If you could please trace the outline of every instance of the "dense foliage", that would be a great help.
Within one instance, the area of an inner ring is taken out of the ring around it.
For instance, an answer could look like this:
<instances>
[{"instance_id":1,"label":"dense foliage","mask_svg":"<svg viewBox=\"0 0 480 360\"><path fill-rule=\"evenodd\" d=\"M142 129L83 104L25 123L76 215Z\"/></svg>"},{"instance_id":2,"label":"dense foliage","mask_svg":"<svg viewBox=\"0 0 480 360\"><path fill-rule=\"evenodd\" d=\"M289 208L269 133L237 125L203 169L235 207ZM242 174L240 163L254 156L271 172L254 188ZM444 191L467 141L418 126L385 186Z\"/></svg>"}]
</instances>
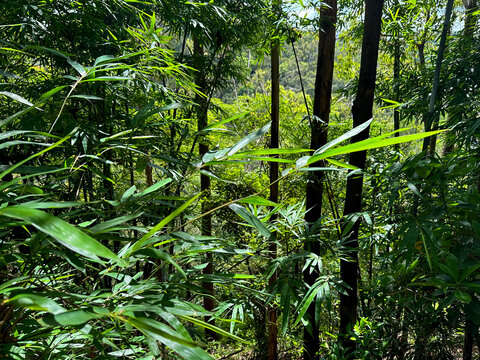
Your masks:
<instances>
[{"instance_id":1,"label":"dense foliage","mask_svg":"<svg viewBox=\"0 0 480 360\"><path fill-rule=\"evenodd\" d=\"M116 1L17 0L1 2L0 47L0 273L0 357L10 359L268 359L267 311L278 311L278 359L295 359L307 356L320 359L472 359L473 342L480 348L480 235L479 68L476 1L454 4L452 20L444 22L444 1L386 1L383 11L373 119L352 129L350 112L358 84L362 38L363 1L339 0L333 91L327 144L319 149L308 148L316 117L312 115L321 1L214 0L193 2L172 0ZM339 333L340 296L350 290L340 275L340 261L352 261L350 236L357 223L361 223L358 238L358 319L345 335ZM280 44L280 148L269 149L271 105L269 52L273 44ZM323 173L322 217L307 223L306 187L318 170ZM342 216L347 180L364 174L362 211ZM279 202L269 201L269 165L279 163ZM319 353L304 355L304 329L311 333L316 326L320 340ZM348 164L349 154L369 150L363 170ZM371 136L365 141L348 143L368 128ZM438 57L442 30L447 35L443 57ZM305 250L304 243L317 243L318 253ZM317 274L314 284L306 282L303 273ZM355 344L349 347L342 340L345 336ZM268 246L276 242L276 255ZM438 97L431 95L437 82Z\"/></svg>"}]
</instances>

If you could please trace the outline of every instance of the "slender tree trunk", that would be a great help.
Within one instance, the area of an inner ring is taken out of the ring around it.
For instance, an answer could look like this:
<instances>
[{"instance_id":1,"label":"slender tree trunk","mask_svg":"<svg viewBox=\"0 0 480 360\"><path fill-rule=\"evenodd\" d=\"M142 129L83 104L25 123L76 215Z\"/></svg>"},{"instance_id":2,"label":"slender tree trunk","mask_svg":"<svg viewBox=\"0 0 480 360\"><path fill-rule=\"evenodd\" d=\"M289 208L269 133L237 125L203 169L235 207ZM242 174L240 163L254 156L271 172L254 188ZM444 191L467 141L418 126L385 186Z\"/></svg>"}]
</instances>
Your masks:
<instances>
[{"instance_id":1,"label":"slender tree trunk","mask_svg":"<svg viewBox=\"0 0 480 360\"><path fill-rule=\"evenodd\" d=\"M472 39L473 41L474 30L477 20L477 15L474 13L478 10L477 1L475 0L463 0L463 3L466 9L464 29L464 35L467 41L469 41L467 46L470 46ZM473 353L474 334L475 330L478 334L478 326L475 326L473 322L467 318L465 321L464 338L463 356L463 360L471 360ZM446 140L446 144L444 153L450 152L453 148L454 144L454 140ZM480 193L480 179L477 186ZM479 180L480 178L480 172L479 174Z\"/></svg>"},{"instance_id":2,"label":"slender tree trunk","mask_svg":"<svg viewBox=\"0 0 480 360\"><path fill-rule=\"evenodd\" d=\"M335 46L335 29L337 17L337 0L326 0L320 11L319 43L318 48L313 113L313 118L311 122L311 149L317 149L326 144L330 110ZM308 210L306 220L310 225L321 219L324 187L324 172L313 172L312 177L307 184L306 191L306 206ZM315 315L316 302L312 302L307 311L307 315L311 326L304 329L304 352L302 357L306 360L315 359L320 348L319 337L319 325ZM304 246L306 251L320 255L320 245L318 240L314 238L306 240ZM305 271L304 276L305 283L312 287L318 277L318 271ZM311 166L316 167L323 165L318 163Z\"/></svg>"},{"instance_id":3,"label":"slender tree trunk","mask_svg":"<svg viewBox=\"0 0 480 360\"><path fill-rule=\"evenodd\" d=\"M145 168L146 183L148 187L153 185L153 175L152 168L151 166L147 164Z\"/></svg>"},{"instance_id":4,"label":"slender tree trunk","mask_svg":"<svg viewBox=\"0 0 480 360\"><path fill-rule=\"evenodd\" d=\"M400 58L401 54L399 33L395 40L394 59L394 76L395 96L395 100L398 104L400 101ZM400 130L400 112L398 107L395 107L394 112L394 130ZM395 137L399 137L399 132L395 133ZM398 144L396 147L398 148Z\"/></svg>"},{"instance_id":5,"label":"slender tree trunk","mask_svg":"<svg viewBox=\"0 0 480 360\"><path fill-rule=\"evenodd\" d=\"M427 116L425 119L424 127L426 132L432 130L435 114L434 115L436 99L438 95L440 76L441 67L443 60L443 58L447 36L450 28L450 22L454 1L455 0L448 0L446 8L444 23L438 50L435 70L432 91L430 98L429 108ZM432 137L428 137L424 138L422 150L427 151L431 154L434 152L435 148L436 136Z\"/></svg>"},{"instance_id":6,"label":"slender tree trunk","mask_svg":"<svg viewBox=\"0 0 480 360\"><path fill-rule=\"evenodd\" d=\"M195 81L199 91L204 94L207 94L204 75L201 70L201 65L205 50L194 35L193 42L194 54L197 71ZM208 109L207 98L201 95L197 95L195 101L198 105L196 113L198 128L199 131L205 128L208 123L207 113ZM200 174L201 191L205 194L203 198L201 210L203 214L210 209L211 192L210 183L210 178L204 174ZM205 281L202 285L206 292L204 299L204 308L208 311L213 311L214 307L214 290L213 283ZM201 229L202 235L208 236L212 236L212 218L210 214L202 218L201 223ZM211 252L207 252L206 256L207 264L203 271L204 275L209 275L213 274L213 261ZM209 151L208 143L202 137L199 142L199 152L200 158ZM205 329L205 334L208 339L217 340L217 333L209 329ZM207 322L213 325L215 324L213 317L207 317Z\"/></svg>"},{"instance_id":7,"label":"slender tree trunk","mask_svg":"<svg viewBox=\"0 0 480 360\"><path fill-rule=\"evenodd\" d=\"M381 25L381 19L383 7L383 0L366 0L363 41L362 46L361 63L358 88L352 109L354 127L358 126L372 118L372 114L376 77L376 72ZM358 296L357 291L358 265L358 243L359 221L356 221L349 234L342 234L346 238L345 247L347 256L340 261L340 274L342 281L347 285L346 294L340 294L340 340L347 353L352 353L355 348L355 344L346 333L353 328L357 319ZM362 211L363 175L349 177L347 181L344 212L344 217ZM350 154L350 164L362 169L366 167L366 151ZM353 143L369 138L369 127L351 139Z\"/></svg>"},{"instance_id":8,"label":"slender tree trunk","mask_svg":"<svg viewBox=\"0 0 480 360\"><path fill-rule=\"evenodd\" d=\"M462 359L465 360L472 360L474 339L473 332L474 325L472 321L468 319L467 318L465 322L464 335L464 340L463 355Z\"/></svg>"},{"instance_id":9,"label":"slender tree trunk","mask_svg":"<svg viewBox=\"0 0 480 360\"><path fill-rule=\"evenodd\" d=\"M472 39L473 37L475 27L477 20L478 15L475 13L478 9L477 0L463 0L463 3L466 9L464 28L464 34L466 38Z\"/></svg>"},{"instance_id":10,"label":"slender tree trunk","mask_svg":"<svg viewBox=\"0 0 480 360\"><path fill-rule=\"evenodd\" d=\"M424 70L425 66L425 55L424 51L425 49L425 45L427 41L428 29L429 29L427 25L426 26L425 24L424 29L422 34L420 43L416 44L418 52L419 57L419 61L421 69L422 70ZM431 16L430 8L428 8L427 11L425 23L426 25L429 21Z\"/></svg>"},{"instance_id":11,"label":"slender tree trunk","mask_svg":"<svg viewBox=\"0 0 480 360\"><path fill-rule=\"evenodd\" d=\"M280 95L279 72L279 66L280 48L277 40L274 40L271 51L271 140L270 148L279 148L279 111ZM277 309L273 301L268 310L268 360L278 360L278 340ZM270 162L270 200L276 203L278 202L278 162ZM275 259L277 255L276 234L273 230L269 246L270 255L271 261ZM269 285L272 285L277 279L277 275L275 271L269 279ZM280 6L278 1L274 6ZM275 221L275 215L270 220Z\"/></svg>"}]
</instances>

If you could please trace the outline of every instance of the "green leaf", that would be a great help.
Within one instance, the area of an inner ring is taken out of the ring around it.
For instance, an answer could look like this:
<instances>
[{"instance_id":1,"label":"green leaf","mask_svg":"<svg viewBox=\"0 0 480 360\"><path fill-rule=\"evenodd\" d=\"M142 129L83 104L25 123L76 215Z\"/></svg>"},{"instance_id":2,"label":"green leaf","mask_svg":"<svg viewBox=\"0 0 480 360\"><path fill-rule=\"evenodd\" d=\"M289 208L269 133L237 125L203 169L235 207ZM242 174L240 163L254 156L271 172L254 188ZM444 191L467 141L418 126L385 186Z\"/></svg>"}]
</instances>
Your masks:
<instances>
[{"instance_id":1,"label":"green leaf","mask_svg":"<svg viewBox=\"0 0 480 360\"><path fill-rule=\"evenodd\" d=\"M6 91L0 91L0 94L9 97L14 100L29 106L33 107L35 105L19 95Z\"/></svg>"},{"instance_id":2,"label":"green leaf","mask_svg":"<svg viewBox=\"0 0 480 360\"><path fill-rule=\"evenodd\" d=\"M297 169L297 171L307 172L316 171L341 171L348 171L345 169L341 169L333 167L308 167L306 168L305 167ZM288 172L288 169L287 170Z\"/></svg>"},{"instance_id":3,"label":"green leaf","mask_svg":"<svg viewBox=\"0 0 480 360\"><path fill-rule=\"evenodd\" d=\"M61 51L54 49L49 48L44 46L36 45L27 45L22 49L25 51L32 49L36 50L40 50L48 52L57 56L68 60L69 57L73 56L73 54Z\"/></svg>"},{"instance_id":4,"label":"green leaf","mask_svg":"<svg viewBox=\"0 0 480 360\"><path fill-rule=\"evenodd\" d=\"M310 288L302 301L299 305L299 309L300 309L297 317L293 326L296 326L304 316L308 308L317 294L321 297L322 297L325 284L324 280L321 281L323 282L318 281Z\"/></svg>"},{"instance_id":5,"label":"green leaf","mask_svg":"<svg viewBox=\"0 0 480 360\"><path fill-rule=\"evenodd\" d=\"M408 181L407 186L414 194L420 198L424 199L423 198L423 197L416 186L413 183L409 182Z\"/></svg>"},{"instance_id":6,"label":"green leaf","mask_svg":"<svg viewBox=\"0 0 480 360\"><path fill-rule=\"evenodd\" d=\"M49 146L52 144L48 143L41 143L32 141L16 140L12 140L14 141L9 141L1 143L0 144L0 150L14 146L22 145L26 145L45 146Z\"/></svg>"},{"instance_id":7,"label":"green leaf","mask_svg":"<svg viewBox=\"0 0 480 360\"><path fill-rule=\"evenodd\" d=\"M165 178L167 179L163 179L157 183L147 188L139 194L136 196L141 197L142 197L149 194L154 192L158 190L171 182L173 180L170 178Z\"/></svg>"},{"instance_id":8,"label":"green leaf","mask_svg":"<svg viewBox=\"0 0 480 360\"><path fill-rule=\"evenodd\" d=\"M27 162L41 155L58 146L71 137L72 132L52 145L44 149L37 153L32 155L25 159L10 167L1 173L0 174L0 180L6 175L12 172L17 168Z\"/></svg>"},{"instance_id":9,"label":"green leaf","mask_svg":"<svg viewBox=\"0 0 480 360\"><path fill-rule=\"evenodd\" d=\"M446 262L451 275L453 279L457 282L460 269L460 265L458 259L455 255L451 254L449 254L446 259Z\"/></svg>"},{"instance_id":10,"label":"green leaf","mask_svg":"<svg viewBox=\"0 0 480 360\"><path fill-rule=\"evenodd\" d=\"M480 223L474 220L472 222L472 227L477 238L478 239L480 240Z\"/></svg>"},{"instance_id":11,"label":"green leaf","mask_svg":"<svg viewBox=\"0 0 480 360\"><path fill-rule=\"evenodd\" d=\"M29 281L29 277L16 277L16 278L6 281L1 284L0 285L0 293L3 293L8 292L10 287L21 283Z\"/></svg>"},{"instance_id":12,"label":"green leaf","mask_svg":"<svg viewBox=\"0 0 480 360\"><path fill-rule=\"evenodd\" d=\"M251 112L246 112L239 114L229 118L219 121L208 126L202 129L201 132L203 132L209 130L213 130L219 127L220 126L237 119L242 117L250 113Z\"/></svg>"},{"instance_id":13,"label":"green leaf","mask_svg":"<svg viewBox=\"0 0 480 360\"><path fill-rule=\"evenodd\" d=\"M161 342L178 353L181 356L186 359L213 360L213 358L204 351L196 344L188 338L186 338L166 325L152 319L138 317L134 318L130 317L129 318L119 317L118 318L133 326L145 334Z\"/></svg>"},{"instance_id":14,"label":"green leaf","mask_svg":"<svg viewBox=\"0 0 480 360\"><path fill-rule=\"evenodd\" d=\"M115 56L111 55L102 55L96 59L94 63L94 67L102 63L110 62L114 60L116 60Z\"/></svg>"},{"instance_id":15,"label":"green leaf","mask_svg":"<svg viewBox=\"0 0 480 360\"><path fill-rule=\"evenodd\" d=\"M295 163L295 160L291 159L286 159L275 157L248 156L237 154L229 158L232 160L238 160L246 162L260 161L271 162L285 163L287 164L291 163ZM221 162L211 162L214 164L218 164ZM207 166L211 163L206 163Z\"/></svg>"},{"instance_id":16,"label":"green leaf","mask_svg":"<svg viewBox=\"0 0 480 360\"><path fill-rule=\"evenodd\" d=\"M22 204L22 207L37 209L44 209L63 208L67 208L80 206L84 205L84 203L78 202L28 202L30 203L26 203Z\"/></svg>"},{"instance_id":17,"label":"green leaf","mask_svg":"<svg viewBox=\"0 0 480 360\"><path fill-rule=\"evenodd\" d=\"M131 77L119 76L100 76L98 77L97 77L89 79L85 79L80 82L101 82L120 81L124 81L133 79Z\"/></svg>"},{"instance_id":18,"label":"green leaf","mask_svg":"<svg viewBox=\"0 0 480 360\"><path fill-rule=\"evenodd\" d=\"M470 302L472 299L472 297L467 293L458 289L459 290L456 290L454 294L457 299L464 303L470 303Z\"/></svg>"},{"instance_id":19,"label":"green leaf","mask_svg":"<svg viewBox=\"0 0 480 360\"><path fill-rule=\"evenodd\" d=\"M127 202L129 198L131 198L135 192L136 190L136 186L134 185L125 191L125 192L122 196L120 202L123 203Z\"/></svg>"},{"instance_id":20,"label":"green leaf","mask_svg":"<svg viewBox=\"0 0 480 360\"><path fill-rule=\"evenodd\" d=\"M35 109L47 100L56 93L64 89L67 86L59 86L43 94L39 99L34 105L27 108L19 111L13 115L9 116L0 122L0 127L4 126L8 124L22 116Z\"/></svg>"},{"instance_id":21,"label":"green leaf","mask_svg":"<svg viewBox=\"0 0 480 360\"><path fill-rule=\"evenodd\" d=\"M464 271L460 274L460 279L459 281L461 282L467 278L470 275L479 269L480 269L480 264L476 264L469 267Z\"/></svg>"},{"instance_id":22,"label":"green leaf","mask_svg":"<svg viewBox=\"0 0 480 360\"><path fill-rule=\"evenodd\" d=\"M237 152L237 156L241 156L262 155L272 155L291 154L295 154L309 152L312 150L310 149L298 149L278 148L270 148L266 149L254 150L245 151L238 153Z\"/></svg>"},{"instance_id":23,"label":"green leaf","mask_svg":"<svg viewBox=\"0 0 480 360\"><path fill-rule=\"evenodd\" d=\"M188 104L175 102L162 107L154 107L156 102L152 102L143 107L139 110L137 112L131 121L129 125L132 129L140 126L145 122L145 120L156 114L165 112L171 110L184 108Z\"/></svg>"},{"instance_id":24,"label":"green leaf","mask_svg":"<svg viewBox=\"0 0 480 360\"><path fill-rule=\"evenodd\" d=\"M444 275L446 275L453 280L450 281L450 280L446 282L456 282L457 280L457 274L456 272L452 272L450 268L449 267L445 265L440 263L439 265L438 263L439 268L445 273L443 274L438 275L441 276L442 281L446 281L446 280Z\"/></svg>"},{"instance_id":25,"label":"green leaf","mask_svg":"<svg viewBox=\"0 0 480 360\"><path fill-rule=\"evenodd\" d=\"M419 230L416 224L411 224L411 226L406 233L403 238L402 244L405 249L407 250L406 253L406 263L409 264L411 260L415 247L415 245L418 239L419 235Z\"/></svg>"},{"instance_id":26,"label":"green leaf","mask_svg":"<svg viewBox=\"0 0 480 360\"><path fill-rule=\"evenodd\" d=\"M78 98L88 100L95 100L102 101L105 99L97 96L91 95L75 94L77 95L72 95L69 97L74 98Z\"/></svg>"},{"instance_id":27,"label":"green leaf","mask_svg":"<svg viewBox=\"0 0 480 360\"><path fill-rule=\"evenodd\" d=\"M433 232L425 226L421 226L421 232L420 232L423 242L428 263L431 270L435 269L438 265L438 254L437 256L438 249L436 245L436 241L435 241Z\"/></svg>"},{"instance_id":28,"label":"green leaf","mask_svg":"<svg viewBox=\"0 0 480 360\"><path fill-rule=\"evenodd\" d=\"M330 157L361 151L365 151L371 149L393 145L420 139L438 134L447 130L438 130L429 132L407 135L386 139L384 139L385 135L372 138L357 142L337 148L328 150L322 153L309 157L305 164L308 165L324 159Z\"/></svg>"},{"instance_id":29,"label":"green leaf","mask_svg":"<svg viewBox=\"0 0 480 360\"><path fill-rule=\"evenodd\" d=\"M229 149L226 155L230 156L234 154L247 145L251 142L259 138L265 134L270 129L271 123L268 123L268 124L257 130L251 133L242 139L230 148Z\"/></svg>"},{"instance_id":30,"label":"green leaf","mask_svg":"<svg viewBox=\"0 0 480 360\"><path fill-rule=\"evenodd\" d=\"M278 207L279 205L271 201L255 195L254 195L243 198L238 201L241 203L246 203L254 205L267 206Z\"/></svg>"},{"instance_id":31,"label":"green leaf","mask_svg":"<svg viewBox=\"0 0 480 360\"><path fill-rule=\"evenodd\" d=\"M318 155L323 153L329 149L342 142L360 133L370 126L370 125L373 120L372 118L364 123L348 131L339 137L338 137L315 151L313 155Z\"/></svg>"},{"instance_id":32,"label":"green leaf","mask_svg":"<svg viewBox=\"0 0 480 360\"><path fill-rule=\"evenodd\" d=\"M241 338L222 329L211 324L196 318L192 317L193 316L179 315L180 318L198 325L210 330L214 331L219 334L226 337L229 337L237 341L241 342L245 344L248 344L248 342Z\"/></svg>"},{"instance_id":33,"label":"green leaf","mask_svg":"<svg viewBox=\"0 0 480 360\"><path fill-rule=\"evenodd\" d=\"M199 170L200 173L218 181L227 183L234 184L235 182L223 179L213 173L213 172L202 169Z\"/></svg>"},{"instance_id":34,"label":"green leaf","mask_svg":"<svg viewBox=\"0 0 480 360\"><path fill-rule=\"evenodd\" d=\"M187 278L186 274L182 268L174 261L173 260L169 254L165 252L155 248L148 248L144 249L141 249L135 252L135 254L141 254L154 258L160 259L165 261L173 266L185 279Z\"/></svg>"},{"instance_id":35,"label":"green leaf","mask_svg":"<svg viewBox=\"0 0 480 360\"><path fill-rule=\"evenodd\" d=\"M39 210L20 206L13 206L0 209L0 215L23 220L31 224L38 229L50 236L58 242L71 250L91 259L97 260L101 257L117 262L120 266L126 266L127 263L106 247L77 228L58 218Z\"/></svg>"},{"instance_id":36,"label":"green leaf","mask_svg":"<svg viewBox=\"0 0 480 360\"><path fill-rule=\"evenodd\" d=\"M99 234L104 232L109 229L114 227L120 224L122 224L138 217L144 213L135 213L135 214L118 217L95 225L89 229L93 234Z\"/></svg>"},{"instance_id":37,"label":"green leaf","mask_svg":"<svg viewBox=\"0 0 480 360\"><path fill-rule=\"evenodd\" d=\"M48 298L42 296L31 294L25 293L27 294L19 294L10 299L5 300L6 303L11 303L17 306L27 308L31 310L38 311L45 311L49 312L53 314L58 314L66 311L64 308L54 301Z\"/></svg>"},{"instance_id":38,"label":"green leaf","mask_svg":"<svg viewBox=\"0 0 480 360\"><path fill-rule=\"evenodd\" d=\"M67 61L83 78L87 73L87 70L82 65L75 61L69 58Z\"/></svg>"},{"instance_id":39,"label":"green leaf","mask_svg":"<svg viewBox=\"0 0 480 360\"><path fill-rule=\"evenodd\" d=\"M81 325L91 320L102 318L104 316L97 314L93 313L82 310L75 310L71 311L63 312L48 316L39 320L39 323L44 326L76 326Z\"/></svg>"},{"instance_id":40,"label":"green leaf","mask_svg":"<svg viewBox=\"0 0 480 360\"><path fill-rule=\"evenodd\" d=\"M339 161L332 159L328 159L328 158L325 160L339 167L354 170L358 170L359 168L355 166Z\"/></svg>"},{"instance_id":41,"label":"green leaf","mask_svg":"<svg viewBox=\"0 0 480 360\"><path fill-rule=\"evenodd\" d=\"M236 204L232 204L228 206L232 210L238 215L259 231L262 235L268 238L271 236L271 233L263 223L255 216L244 207L240 205Z\"/></svg>"}]
</instances>

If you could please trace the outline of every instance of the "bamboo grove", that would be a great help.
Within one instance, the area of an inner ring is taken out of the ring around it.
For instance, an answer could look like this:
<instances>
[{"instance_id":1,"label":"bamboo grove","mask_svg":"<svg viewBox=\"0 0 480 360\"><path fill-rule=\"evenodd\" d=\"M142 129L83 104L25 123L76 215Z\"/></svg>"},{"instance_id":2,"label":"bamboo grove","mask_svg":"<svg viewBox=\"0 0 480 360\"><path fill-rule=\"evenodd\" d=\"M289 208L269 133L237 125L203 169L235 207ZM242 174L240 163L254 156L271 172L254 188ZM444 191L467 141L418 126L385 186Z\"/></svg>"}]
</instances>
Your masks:
<instances>
[{"instance_id":1,"label":"bamboo grove","mask_svg":"<svg viewBox=\"0 0 480 360\"><path fill-rule=\"evenodd\" d=\"M478 5L476 0L270 0L149 0L77 1L55 0L0 1L0 283L0 358L11 359L448 359L472 359L480 357L480 134Z\"/></svg>"}]
</instances>

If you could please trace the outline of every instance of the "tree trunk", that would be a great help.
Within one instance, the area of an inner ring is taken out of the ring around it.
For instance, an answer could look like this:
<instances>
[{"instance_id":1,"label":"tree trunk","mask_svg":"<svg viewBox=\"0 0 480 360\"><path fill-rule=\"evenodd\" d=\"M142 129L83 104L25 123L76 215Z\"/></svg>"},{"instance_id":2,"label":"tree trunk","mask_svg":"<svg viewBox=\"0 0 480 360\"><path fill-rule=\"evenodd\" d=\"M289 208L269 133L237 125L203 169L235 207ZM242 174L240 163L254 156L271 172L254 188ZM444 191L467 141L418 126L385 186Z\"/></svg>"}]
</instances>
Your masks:
<instances>
[{"instance_id":1,"label":"tree trunk","mask_svg":"<svg viewBox=\"0 0 480 360\"><path fill-rule=\"evenodd\" d=\"M195 36L193 36L195 64L198 71L196 72L195 83L202 95L206 93L206 88L205 79L201 70L201 65L204 54L204 49ZM199 132L207 126L208 122L207 114L208 108L207 97L197 94L195 101L198 107L196 112L198 128ZM210 178L204 174L200 174L200 180L201 190L204 194L201 209L202 213L207 212L210 208L211 193ZM214 307L214 290L213 283L205 281L202 285L206 292L204 299L204 308L208 311L213 311ZM202 218L201 223L201 234L207 236L212 236L212 218L210 214ZM203 275L209 275L213 274L213 261L211 252L207 252L206 257L207 265L203 270ZM210 150L204 138L200 138L199 145L199 154L200 158ZM207 339L217 340L217 333L209 329L205 329L205 335ZM212 325L216 324L213 317L209 317L205 320ZM208 171L209 168L204 169Z\"/></svg>"},{"instance_id":2,"label":"tree trunk","mask_svg":"<svg viewBox=\"0 0 480 360\"><path fill-rule=\"evenodd\" d=\"M444 23L438 50L435 70L432 91L430 98L429 109L426 117L424 126L425 132L432 130L432 125L435 117L434 113L439 87L441 65L442 65L446 41L450 26L450 22L454 1L455 0L448 0L446 8ZM432 137L425 137L423 144L422 151L428 151L431 155L435 150L436 136Z\"/></svg>"},{"instance_id":3,"label":"tree trunk","mask_svg":"<svg viewBox=\"0 0 480 360\"><path fill-rule=\"evenodd\" d=\"M337 15L337 0L326 0L320 11L319 41L317 59L313 113L313 118L311 122L311 149L315 150L326 144L330 110L335 46L335 30ZM321 218L324 187L323 180L324 172L313 172L306 188L306 206L308 210L306 220L311 226ZM318 319L315 318L315 302L312 302L307 311L307 315L311 325L311 329L305 328L304 333L304 349L303 356L305 360L315 359L320 348ZM320 256L320 245L317 239L307 239L304 245L306 251ZM317 271L305 271L304 276L304 282L310 286L314 284L319 275ZM311 167L319 167L324 163L315 163Z\"/></svg>"},{"instance_id":4,"label":"tree trunk","mask_svg":"<svg viewBox=\"0 0 480 360\"><path fill-rule=\"evenodd\" d=\"M478 9L477 8L477 0L463 0L463 3L466 9L464 28L464 34L466 38L472 39L473 37L474 30L477 20L477 16L479 16L475 13Z\"/></svg>"},{"instance_id":5,"label":"tree trunk","mask_svg":"<svg viewBox=\"0 0 480 360\"><path fill-rule=\"evenodd\" d=\"M399 33L395 40L394 59L394 76L395 96L395 100L398 104L400 101L400 58L401 54ZM400 129L400 112L398 107L394 107L394 129L395 131ZM399 136L399 132L395 132L395 137ZM398 150L398 145L396 145L396 146Z\"/></svg>"},{"instance_id":6,"label":"tree trunk","mask_svg":"<svg viewBox=\"0 0 480 360\"><path fill-rule=\"evenodd\" d=\"M372 114L376 77L376 72L381 25L381 20L383 5L383 0L366 0L363 41L362 46L361 63L358 88L352 109L353 121L353 127L357 127L372 118ZM355 343L348 337L348 331L352 329L356 322L358 297L357 290L358 264L358 243L359 221L356 221L349 234L342 234L346 239L345 245L346 257L340 261L340 274L342 281L347 285L346 294L340 294L340 340L348 355L355 350ZM362 207L363 175L348 177L345 198L344 217L361 211ZM361 169L365 169L366 159L366 151L351 153L349 163ZM367 139L369 135L369 127L352 138L352 143ZM347 222L344 222L344 229Z\"/></svg>"},{"instance_id":7,"label":"tree trunk","mask_svg":"<svg viewBox=\"0 0 480 360\"><path fill-rule=\"evenodd\" d=\"M462 359L465 360L472 360L473 350L474 337L473 334L474 325L472 321L467 319L466 319L464 331L464 340L463 355Z\"/></svg>"},{"instance_id":8,"label":"tree trunk","mask_svg":"<svg viewBox=\"0 0 480 360\"><path fill-rule=\"evenodd\" d=\"M271 51L271 141L270 148L279 148L279 108L280 96L279 73L279 47L278 40L274 40ZM278 343L277 336L278 332L277 319L277 309L273 301L268 310L268 360L278 360ZM276 203L278 202L278 162L270 162L270 200ZM277 255L276 234L273 230L269 247L271 261L275 259ZM272 285L277 279L277 275L275 271L269 279L269 285ZM275 214L270 220L275 221Z\"/></svg>"}]
</instances>

